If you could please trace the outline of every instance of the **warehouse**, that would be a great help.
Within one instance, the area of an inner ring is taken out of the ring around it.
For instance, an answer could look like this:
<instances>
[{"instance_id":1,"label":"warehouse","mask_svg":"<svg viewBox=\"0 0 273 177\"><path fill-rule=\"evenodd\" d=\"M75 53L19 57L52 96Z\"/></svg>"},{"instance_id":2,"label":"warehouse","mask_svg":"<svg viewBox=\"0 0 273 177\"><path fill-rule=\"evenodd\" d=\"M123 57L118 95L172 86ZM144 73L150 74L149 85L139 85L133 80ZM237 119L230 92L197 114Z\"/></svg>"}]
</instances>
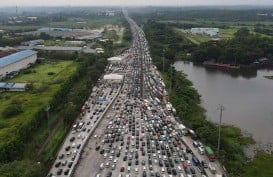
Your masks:
<instances>
[{"instance_id":1,"label":"warehouse","mask_svg":"<svg viewBox=\"0 0 273 177\"><path fill-rule=\"evenodd\" d=\"M36 62L37 58L37 52L32 50L24 50L19 52L0 58L0 79L5 77L9 74L15 72L13 71L18 71L22 69L26 68L32 64Z\"/></svg>"},{"instance_id":2,"label":"warehouse","mask_svg":"<svg viewBox=\"0 0 273 177\"><path fill-rule=\"evenodd\" d=\"M9 91L25 91L27 89L27 85L29 84L25 83L16 83L4 82L0 82L0 92Z\"/></svg>"}]
</instances>

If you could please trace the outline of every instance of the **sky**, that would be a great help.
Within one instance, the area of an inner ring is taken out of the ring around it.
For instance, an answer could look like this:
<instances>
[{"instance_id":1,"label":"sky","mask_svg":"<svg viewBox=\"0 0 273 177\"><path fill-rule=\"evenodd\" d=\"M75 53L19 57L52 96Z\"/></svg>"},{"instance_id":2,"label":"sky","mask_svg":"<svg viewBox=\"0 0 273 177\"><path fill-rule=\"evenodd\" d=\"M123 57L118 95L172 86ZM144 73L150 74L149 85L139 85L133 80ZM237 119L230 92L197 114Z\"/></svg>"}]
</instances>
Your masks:
<instances>
[{"instance_id":1,"label":"sky","mask_svg":"<svg viewBox=\"0 0 273 177\"><path fill-rule=\"evenodd\" d=\"M138 5L136 6L150 5L159 6L164 5L164 6L168 5L169 6L185 6L208 5L273 5L273 0L0 0L0 7L7 6L61 6L65 6L69 5L74 6L110 6L114 5L121 6L128 6L132 5L133 6Z\"/></svg>"}]
</instances>

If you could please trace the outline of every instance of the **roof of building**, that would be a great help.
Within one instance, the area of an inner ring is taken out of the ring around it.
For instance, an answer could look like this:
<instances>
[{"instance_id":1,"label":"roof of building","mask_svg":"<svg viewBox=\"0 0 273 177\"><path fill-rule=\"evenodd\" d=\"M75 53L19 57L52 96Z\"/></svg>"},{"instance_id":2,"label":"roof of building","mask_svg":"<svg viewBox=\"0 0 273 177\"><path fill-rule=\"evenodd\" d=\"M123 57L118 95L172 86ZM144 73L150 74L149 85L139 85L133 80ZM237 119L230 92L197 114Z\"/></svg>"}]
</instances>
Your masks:
<instances>
[{"instance_id":1,"label":"roof of building","mask_svg":"<svg viewBox=\"0 0 273 177\"><path fill-rule=\"evenodd\" d=\"M21 60L27 58L25 57L29 57L37 53L36 51L30 50L25 50L18 52L1 58L0 59L0 68Z\"/></svg>"},{"instance_id":2,"label":"roof of building","mask_svg":"<svg viewBox=\"0 0 273 177\"><path fill-rule=\"evenodd\" d=\"M112 57L107 59L109 61L121 61L123 59L120 57Z\"/></svg>"},{"instance_id":3,"label":"roof of building","mask_svg":"<svg viewBox=\"0 0 273 177\"><path fill-rule=\"evenodd\" d=\"M103 79L108 80L122 80L123 76L124 75L116 74L107 74L109 75L104 75Z\"/></svg>"},{"instance_id":4,"label":"roof of building","mask_svg":"<svg viewBox=\"0 0 273 177\"><path fill-rule=\"evenodd\" d=\"M46 50L53 51L81 51L82 49L82 47L70 47L56 46L46 46L42 47L38 46L40 47L33 47L36 49Z\"/></svg>"},{"instance_id":5,"label":"roof of building","mask_svg":"<svg viewBox=\"0 0 273 177\"><path fill-rule=\"evenodd\" d=\"M3 89L13 89L11 88L16 89L21 89L25 88L27 84L25 83L19 83L5 82L0 82L0 88Z\"/></svg>"}]
</instances>

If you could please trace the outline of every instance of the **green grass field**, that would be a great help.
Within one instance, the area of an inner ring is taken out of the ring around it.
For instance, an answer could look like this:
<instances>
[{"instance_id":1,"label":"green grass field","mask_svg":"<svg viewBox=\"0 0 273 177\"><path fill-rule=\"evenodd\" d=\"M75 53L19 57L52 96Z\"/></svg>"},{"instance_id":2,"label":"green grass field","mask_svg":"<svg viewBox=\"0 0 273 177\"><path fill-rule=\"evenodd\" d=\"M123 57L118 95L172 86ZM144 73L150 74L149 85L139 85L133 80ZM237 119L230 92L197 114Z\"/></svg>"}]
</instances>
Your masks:
<instances>
[{"instance_id":1,"label":"green grass field","mask_svg":"<svg viewBox=\"0 0 273 177\"><path fill-rule=\"evenodd\" d=\"M195 44L198 44L199 46L200 43L210 41L211 39L210 37L196 34L186 34L185 37Z\"/></svg>"},{"instance_id":2,"label":"green grass field","mask_svg":"<svg viewBox=\"0 0 273 177\"><path fill-rule=\"evenodd\" d=\"M221 39L229 39L233 38L235 32L236 34L237 30L236 28L231 28L229 29L220 29L219 36Z\"/></svg>"},{"instance_id":3,"label":"green grass field","mask_svg":"<svg viewBox=\"0 0 273 177\"><path fill-rule=\"evenodd\" d=\"M13 79L8 80L8 82L29 82L33 83L33 90L25 92L10 92L0 93L0 144L5 143L7 139L11 139L16 131L16 127L26 124L31 121L36 113L41 109L46 106L51 99L54 94L60 89L62 83L70 76L76 71L77 65L74 61L56 61L50 60L45 63L37 65L29 69L33 72L26 74L21 73ZM23 112L15 116L9 118L3 117L3 112L13 101L17 101L21 102ZM52 75L48 75L49 72L56 73Z\"/></svg>"},{"instance_id":4,"label":"green grass field","mask_svg":"<svg viewBox=\"0 0 273 177\"><path fill-rule=\"evenodd\" d=\"M100 28L104 26L104 25L111 24L119 24L118 18L106 18L102 19L94 19L90 20L76 21L70 20L62 22L53 22L49 23L50 28L51 27L55 27L72 28Z\"/></svg>"},{"instance_id":5,"label":"green grass field","mask_svg":"<svg viewBox=\"0 0 273 177\"><path fill-rule=\"evenodd\" d=\"M273 175L273 171L272 167L273 161L273 155L267 154L263 152L258 152L255 157L250 163L246 165L245 170L244 177L272 177Z\"/></svg>"}]
</instances>

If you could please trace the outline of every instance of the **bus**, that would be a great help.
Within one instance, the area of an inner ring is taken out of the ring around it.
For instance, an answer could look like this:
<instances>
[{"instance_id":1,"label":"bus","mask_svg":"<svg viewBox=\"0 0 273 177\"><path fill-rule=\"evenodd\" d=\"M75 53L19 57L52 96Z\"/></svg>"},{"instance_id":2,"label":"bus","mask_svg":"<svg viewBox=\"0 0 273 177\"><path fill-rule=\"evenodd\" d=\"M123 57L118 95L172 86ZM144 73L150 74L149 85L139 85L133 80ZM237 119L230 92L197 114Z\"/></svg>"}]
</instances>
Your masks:
<instances>
[{"instance_id":1,"label":"bus","mask_svg":"<svg viewBox=\"0 0 273 177\"><path fill-rule=\"evenodd\" d=\"M205 152L207 156L210 161L215 161L215 157L216 158L214 153L212 149L208 146L205 147Z\"/></svg>"}]
</instances>

